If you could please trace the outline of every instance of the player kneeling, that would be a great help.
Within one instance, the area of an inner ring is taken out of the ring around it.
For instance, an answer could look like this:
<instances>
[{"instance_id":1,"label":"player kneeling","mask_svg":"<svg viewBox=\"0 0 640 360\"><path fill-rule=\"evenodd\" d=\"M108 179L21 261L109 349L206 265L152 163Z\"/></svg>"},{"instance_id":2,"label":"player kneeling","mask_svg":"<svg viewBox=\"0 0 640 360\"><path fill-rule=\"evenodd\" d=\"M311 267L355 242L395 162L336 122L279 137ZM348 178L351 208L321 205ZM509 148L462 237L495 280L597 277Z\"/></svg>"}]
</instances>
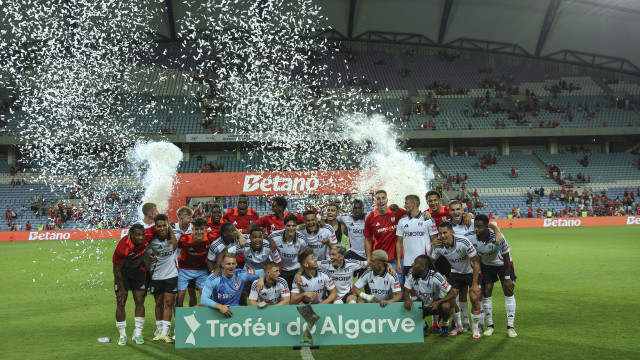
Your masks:
<instances>
[{"instance_id":1,"label":"player kneeling","mask_svg":"<svg viewBox=\"0 0 640 360\"><path fill-rule=\"evenodd\" d=\"M313 250L305 250L297 257L303 271L301 275L302 281L302 286L294 282L291 292L291 304L332 304L337 298L337 291L334 283L331 277L323 270L318 270L319 267L317 259L314 255ZM325 297L326 293L330 294Z\"/></svg>"},{"instance_id":2,"label":"player kneeling","mask_svg":"<svg viewBox=\"0 0 640 360\"><path fill-rule=\"evenodd\" d=\"M434 271L432 263L428 256L424 255L419 255L414 261L412 269L405 280L404 307L409 310L413 309L413 302L410 295L414 292L416 297L423 302L423 318L432 315L437 315L441 317L444 323L446 323L451 313L451 306L450 301L456 296L450 292L451 288L442 275ZM449 333L447 325L442 327L441 337L448 337ZM424 323L425 335L428 328L428 323ZM448 294L443 298L439 297L443 292Z\"/></svg>"},{"instance_id":3,"label":"player kneeling","mask_svg":"<svg viewBox=\"0 0 640 360\"><path fill-rule=\"evenodd\" d=\"M388 256L386 252L382 250L376 250L371 253L371 259L368 265L370 269L364 272L352 288L352 292L365 302L373 303L380 302L380 307L385 307L390 302L400 302L402 298L402 294L397 275L391 275L387 270L387 262ZM366 294L362 289L368 284L371 294Z\"/></svg>"},{"instance_id":4,"label":"player kneeling","mask_svg":"<svg viewBox=\"0 0 640 360\"><path fill-rule=\"evenodd\" d=\"M254 281L252 285L248 300L248 305L262 308L268 305L288 305L290 302L290 291L287 282L282 278L280 278L280 269L279 264L269 261L264 264L263 269L265 273L265 281L263 289L258 292L258 280Z\"/></svg>"}]
</instances>

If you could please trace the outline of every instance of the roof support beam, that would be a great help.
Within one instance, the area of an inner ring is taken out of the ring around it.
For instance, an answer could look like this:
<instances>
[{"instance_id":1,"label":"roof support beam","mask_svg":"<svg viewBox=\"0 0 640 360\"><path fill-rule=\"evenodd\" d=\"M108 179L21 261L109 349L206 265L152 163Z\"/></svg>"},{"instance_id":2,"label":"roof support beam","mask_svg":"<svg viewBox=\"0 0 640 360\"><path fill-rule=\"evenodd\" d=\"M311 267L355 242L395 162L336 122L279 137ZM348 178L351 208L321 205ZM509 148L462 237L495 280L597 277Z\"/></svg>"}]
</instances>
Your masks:
<instances>
[{"instance_id":1,"label":"roof support beam","mask_svg":"<svg viewBox=\"0 0 640 360\"><path fill-rule=\"evenodd\" d=\"M173 1L171 0L165 0L167 16L168 18L169 31L170 39L175 40L176 38L175 23L173 9Z\"/></svg>"},{"instance_id":2,"label":"roof support beam","mask_svg":"<svg viewBox=\"0 0 640 360\"><path fill-rule=\"evenodd\" d=\"M353 28L355 16L356 0L350 0L349 18L348 27L347 39L352 39L353 35Z\"/></svg>"},{"instance_id":3,"label":"roof support beam","mask_svg":"<svg viewBox=\"0 0 640 360\"><path fill-rule=\"evenodd\" d=\"M535 52L535 56L539 56L546 41L558 10L561 0L552 0L549 4L543 24L539 37Z\"/></svg>"},{"instance_id":4,"label":"roof support beam","mask_svg":"<svg viewBox=\"0 0 640 360\"><path fill-rule=\"evenodd\" d=\"M441 19L440 27L438 37L438 44L441 45L443 44L443 40L447 25L450 14L453 4L453 0L445 0L445 2L442 14Z\"/></svg>"}]
</instances>

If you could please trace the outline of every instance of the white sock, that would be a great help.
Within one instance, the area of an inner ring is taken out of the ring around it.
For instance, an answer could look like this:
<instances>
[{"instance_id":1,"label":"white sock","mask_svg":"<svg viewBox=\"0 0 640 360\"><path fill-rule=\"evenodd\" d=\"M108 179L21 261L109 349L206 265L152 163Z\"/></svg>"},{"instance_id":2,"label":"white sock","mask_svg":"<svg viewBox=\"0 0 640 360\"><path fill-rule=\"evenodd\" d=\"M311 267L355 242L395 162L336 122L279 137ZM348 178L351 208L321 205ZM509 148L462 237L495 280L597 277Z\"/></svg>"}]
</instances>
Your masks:
<instances>
[{"instance_id":1,"label":"white sock","mask_svg":"<svg viewBox=\"0 0 640 360\"><path fill-rule=\"evenodd\" d=\"M163 325L163 321L161 320L156 320L156 332L159 333L162 331Z\"/></svg>"},{"instance_id":2,"label":"white sock","mask_svg":"<svg viewBox=\"0 0 640 360\"><path fill-rule=\"evenodd\" d=\"M453 314L455 325L457 327L458 327L462 328L461 315L460 311Z\"/></svg>"},{"instance_id":3,"label":"white sock","mask_svg":"<svg viewBox=\"0 0 640 360\"><path fill-rule=\"evenodd\" d=\"M512 295L513 296L505 297L505 306L507 314L507 326L510 327L514 327L515 314L516 308L516 301L514 296Z\"/></svg>"},{"instance_id":4,"label":"white sock","mask_svg":"<svg viewBox=\"0 0 640 360\"><path fill-rule=\"evenodd\" d=\"M446 320L444 324L444 326L445 326L449 327L450 325L450 318Z\"/></svg>"},{"instance_id":5,"label":"white sock","mask_svg":"<svg viewBox=\"0 0 640 360\"><path fill-rule=\"evenodd\" d=\"M170 330L171 325L171 321L162 321L162 327L161 331L162 335L168 335Z\"/></svg>"},{"instance_id":6,"label":"white sock","mask_svg":"<svg viewBox=\"0 0 640 360\"><path fill-rule=\"evenodd\" d=\"M121 321L123 322L116 322L116 327L118 328L120 335L120 337L125 337L126 339L126 321Z\"/></svg>"},{"instance_id":7,"label":"white sock","mask_svg":"<svg viewBox=\"0 0 640 360\"><path fill-rule=\"evenodd\" d=\"M493 298L489 297L487 298L483 298L482 303L482 308L484 309L485 319L488 327L493 325L492 312L492 299Z\"/></svg>"},{"instance_id":8,"label":"white sock","mask_svg":"<svg viewBox=\"0 0 640 360\"><path fill-rule=\"evenodd\" d=\"M145 318L143 317L135 317L135 321L134 336L141 336L145 320Z\"/></svg>"},{"instance_id":9,"label":"white sock","mask_svg":"<svg viewBox=\"0 0 640 360\"><path fill-rule=\"evenodd\" d=\"M463 324L469 324L469 319L468 302L466 301L462 301L464 302L459 302L460 312L461 310L462 320Z\"/></svg>"},{"instance_id":10,"label":"white sock","mask_svg":"<svg viewBox=\"0 0 640 360\"><path fill-rule=\"evenodd\" d=\"M476 311L478 312L472 312L471 316L472 320L472 329L478 329L478 325L480 320L480 311Z\"/></svg>"},{"instance_id":11,"label":"white sock","mask_svg":"<svg viewBox=\"0 0 640 360\"><path fill-rule=\"evenodd\" d=\"M352 300L347 303L349 304L355 304L358 302L356 300Z\"/></svg>"}]
</instances>

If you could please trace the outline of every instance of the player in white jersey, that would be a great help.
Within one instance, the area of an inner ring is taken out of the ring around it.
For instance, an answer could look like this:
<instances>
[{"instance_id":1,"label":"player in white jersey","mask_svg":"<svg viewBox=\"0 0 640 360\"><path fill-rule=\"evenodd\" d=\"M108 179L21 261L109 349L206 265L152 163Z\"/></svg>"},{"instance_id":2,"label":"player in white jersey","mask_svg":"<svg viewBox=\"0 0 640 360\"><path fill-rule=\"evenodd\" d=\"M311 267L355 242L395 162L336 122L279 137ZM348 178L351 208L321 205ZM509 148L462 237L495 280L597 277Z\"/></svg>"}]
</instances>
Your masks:
<instances>
[{"instance_id":1,"label":"player in white jersey","mask_svg":"<svg viewBox=\"0 0 640 360\"><path fill-rule=\"evenodd\" d=\"M452 292L456 297L461 289L465 284L471 288L469 294L472 304L472 333L473 338L481 338L478 326L480 319L480 304L479 300L481 295L479 284L480 263L475 248L466 238L453 235L453 226L450 222L446 221L439 224L439 234L438 239L434 242L434 246L431 257L435 261L441 256L445 257L451 265L451 275L449 281L452 287ZM456 319L456 323L457 327L450 333L454 336L464 332L460 319Z\"/></svg>"},{"instance_id":2,"label":"player in white jersey","mask_svg":"<svg viewBox=\"0 0 640 360\"><path fill-rule=\"evenodd\" d=\"M487 215L478 215L475 220L475 230L477 238L477 243L476 247L481 259L483 298L482 303L485 313L485 317L488 325L484 335L489 336L493 334L494 330L492 315L492 293L494 283L498 280L501 282L505 299L505 307L507 314L507 333L509 337L517 337L514 327L516 301L514 295L514 288L516 279L509 246L506 240L501 234L502 242L499 244L496 243L496 233L488 227L489 221Z\"/></svg>"},{"instance_id":3,"label":"player in white jersey","mask_svg":"<svg viewBox=\"0 0 640 360\"><path fill-rule=\"evenodd\" d=\"M410 272L405 279L404 305L407 310L411 310L413 306L412 296L416 296L418 300L422 301L423 305L422 309L424 318L430 315L440 316L445 323L447 322L451 312L451 300L455 297L451 291L451 287L441 274L437 272L430 258L426 255L420 255L415 258ZM441 328L441 337L449 337L448 327L446 325ZM424 322L423 327L425 335L428 329L428 324ZM444 297L440 296L444 293L448 294Z\"/></svg>"},{"instance_id":4,"label":"player in white jersey","mask_svg":"<svg viewBox=\"0 0 640 360\"><path fill-rule=\"evenodd\" d=\"M379 302L381 307L385 307L390 302L400 302L402 299L402 293L400 284L397 275L391 275L387 270L387 266L388 254L383 250L379 249L371 252L371 259L369 263L369 270L365 271L352 288L352 292L365 301L371 303ZM370 290L370 294L366 294L363 290L367 284Z\"/></svg>"},{"instance_id":5,"label":"player in white jersey","mask_svg":"<svg viewBox=\"0 0 640 360\"><path fill-rule=\"evenodd\" d=\"M156 216L154 221L157 231L157 235L153 238L147 251L151 254L152 266L152 279L151 286L155 301L156 330L153 340L171 343L175 341L168 335L171 325L171 318L177 293L178 271L178 265L177 261L178 253L177 248L178 242L176 238L169 235L169 228L168 217L162 213Z\"/></svg>"},{"instance_id":6,"label":"player in white jersey","mask_svg":"<svg viewBox=\"0 0 640 360\"><path fill-rule=\"evenodd\" d=\"M182 235L186 234L190 234L194 233L192 224L193 218L193 210L187 206L183 206L177 210L176 215L178 218L178 223L174 224L173 229L177 239L180 239ZM193 307L197 305L198 298L196 292L196 283L195 278L189 281L187 289L189 297L189 307Z\"/></svg>"},{"instance_id":7,"label":"player in white jersey","mask_svg":"<svg viewBox=\"0 0 640 360\"><path fill-rule=\"evenodd\" d=\"M270 260L276 263L281 263L281 258L279 253L272 240L271 241L264 238L263 228L259 227L253 227L249 235L249 246L247 246L247 242L245 237L239 237L238 243L235 248L229 248L228 251L238 254L242 254L245 260L244 265L244 270L256 270L263 269L263 264Z\"/></svg>"},{"instance_id":8,"label":"player in white jersey","mask_svg":"<svg viewBox=\"0 0 640 360\"><path fill-rule=\"evenodd\" d=\"M265 278L264 287L259 291L257 290L258 284L258 280L254 281L251 287L251 291L248 300L248 305L262 308L268 305L290 305L290 290L285 280L279 277L280 273L280 267L276 262L268 261L264 264Z\"/></svg>"},{"instance_id":9,"label":"player in white jersey","mask_svg":"<svg viewBox=\"0 0 640 360\"><path fill-rule=\"evenodd\" d=\"M464 214L462 201L455 200L450 203L449 208L451 219L449 220L453 226L454 235L467 238L475 247L476 242L476 238L473 219L468 219ZM468 305L467 299L468 291L468 286L463 286L458 294L457 303L458 307L454 316L457 320L461 315L463 329L466 331L470 331ZM484 323L484 312L481 308L481 319L479 325L479 331L482 332ZM499 238L501 238L500 229L493 223L489 224L489 226L500 235Z\"/></svg>"},{"instance_id":10,"label":"player in white jersey","mask_svg":"<svg viewBox=\"0 0 640 360\"><path fill-rule=\"evenodd\" d=\"M329 275L323 270L319 270L319 266L313 250L309 249L302 252L299 256L299 263L304 270L302 276L302 280L303 284L301 286L294 282L291 292L291 304L300 304L304 303L311 304L332 304L337 298L337 291L333 281ZM326 296L327 292L330 295Z\"/></svg>"},{"instance_id":11,"label":"player in white jersey","mask_svg":"<svg viewBox=\"0 0 640 360\"><path fill-rule=\"evenodd\" d=\"M351 292L351 289L353 282L355 272L362 269L366 269L367 265L367 261L362 261L347 259L345 257L347 250L345 246L341 244L334 244L330 251L330 261L325 260L320 262L320 267L329 273L329 274L333 280L338 292L337 299L334 303L357 303L357 296Z\"/></svg>"},{"instance_id":12,"label":"player in white jersey","mask_svg":"<svg viewBox=\"0 0 640 360\"><path fill-rule=\"evenodd\" d=\"M338 220L342 225L342 232L348 236L349 242L349 249L345 257L347 259L353 259L361 261L366 261L365 240L364 234L365 218L364 209L362 201L357 199L352 202L352 212L350 215L338 216Z\"/></svg>"},{"instance_id":13,"label":"player in white jersey","mask_svg":"<svg viewBox=\"0 0 640 360\"><path fill-rule=\"evenodd\" d=\"M420 255L431 255L431 242L437 238L438 230L435 221L432 219L425 220L422 213L419 208L420 204L420 198L416 195L409 195L405 197L405 209L408 215L400 220L396 228L397 241L396 242L396 254L403 254L403 263L398 262L396 266L396 271L402 271L404 268L404 278L408 275L415 258Z\"/></svg>"},{"instance_id":14,"label":"player in white jersey","mask_svg":"<svg viewBox=\"0 0 640 360\"><path fill-rule=\"evenodd\" d=\"M303 214L305 229L300 231L304 235L309 249L313 249L315 257L320 261L329 259L329 247L338 242L334 231L331 225L320 226L317 217L317 213L311 209L304 212Z\"/></svg>"},{"instance_id":15,"label":"player in white jersey","mask_svg":"<svg viewBox=\"0 0 640 360\"><path fill-rule=\"evenodd\" d=\"M209 274L214 273L218 276L220 276L222 272L222 258L229 249L235 249L238 243L238 239L247 236L242 234L240 230L236 229L232 222L222 223L220 230L220 237L212 243L209 249L207 257L207 265Z\"/></svg>"},{"instance_id":16,"label":"player in white jersey","mask_svg":"<svg viewBox=\"0 0 640 360\"><path fill-rule=\"evenodd\" d=\"M300 253L308 248L305 236L299 231L297 231L298 221L296 214L290 214L285 217L283 221L285 229L272 232L269 237L273 240L279 252L282 262L282 272L281 276L286 280L290 289L292 288L292 284L297 272L300 268L300 264L298 260Z\"/></svg>"}]
</instances>

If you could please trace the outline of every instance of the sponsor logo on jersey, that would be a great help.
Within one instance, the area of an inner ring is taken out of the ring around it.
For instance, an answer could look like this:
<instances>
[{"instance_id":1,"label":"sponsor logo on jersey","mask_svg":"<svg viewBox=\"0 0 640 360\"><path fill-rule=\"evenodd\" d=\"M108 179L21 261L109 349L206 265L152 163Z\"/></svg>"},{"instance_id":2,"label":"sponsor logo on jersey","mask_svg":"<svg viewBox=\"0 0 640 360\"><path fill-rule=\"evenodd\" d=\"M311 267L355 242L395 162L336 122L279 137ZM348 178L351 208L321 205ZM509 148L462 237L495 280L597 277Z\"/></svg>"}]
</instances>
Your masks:
<instances>
[{"instance_id":1,"label":"sponsor logo on jersey","mask_svg":"<svg viewBox=\"0 0 640 360\"><path fill-rule=\"evenodd\" d=\"M266 192L273 192L286 191L303 192L314 191L320 187L320 179L313 177L307 179L300 177L284 177L279 175L264 178L260 175L246 175L245 178L242 192L251 192L259 190Z\"/></svg>"},{"instance_id":2,"label":"sponsor logo on jersey","mask_svg":"<svg viewBox=\"0 0 640 360\"><path fill-rule=\"evenodd\" d=\"M376 231L379 233L384 232L391 231L395 230L396 226L397 225L395 225L391 226L382 228L380 228Z\"/></svg>"},{"instance_id":3,"label":"sponsor logo on jersey","mask_svg":"<svg viewBox=\"0 0 640 360\"><path fill-rule=\"evenodd\" d=\"M579 219L554 219L546 218L548 219L544 219L543 227L576 227L581 226L581 220Z\"/></svg>"}]
</instances>

